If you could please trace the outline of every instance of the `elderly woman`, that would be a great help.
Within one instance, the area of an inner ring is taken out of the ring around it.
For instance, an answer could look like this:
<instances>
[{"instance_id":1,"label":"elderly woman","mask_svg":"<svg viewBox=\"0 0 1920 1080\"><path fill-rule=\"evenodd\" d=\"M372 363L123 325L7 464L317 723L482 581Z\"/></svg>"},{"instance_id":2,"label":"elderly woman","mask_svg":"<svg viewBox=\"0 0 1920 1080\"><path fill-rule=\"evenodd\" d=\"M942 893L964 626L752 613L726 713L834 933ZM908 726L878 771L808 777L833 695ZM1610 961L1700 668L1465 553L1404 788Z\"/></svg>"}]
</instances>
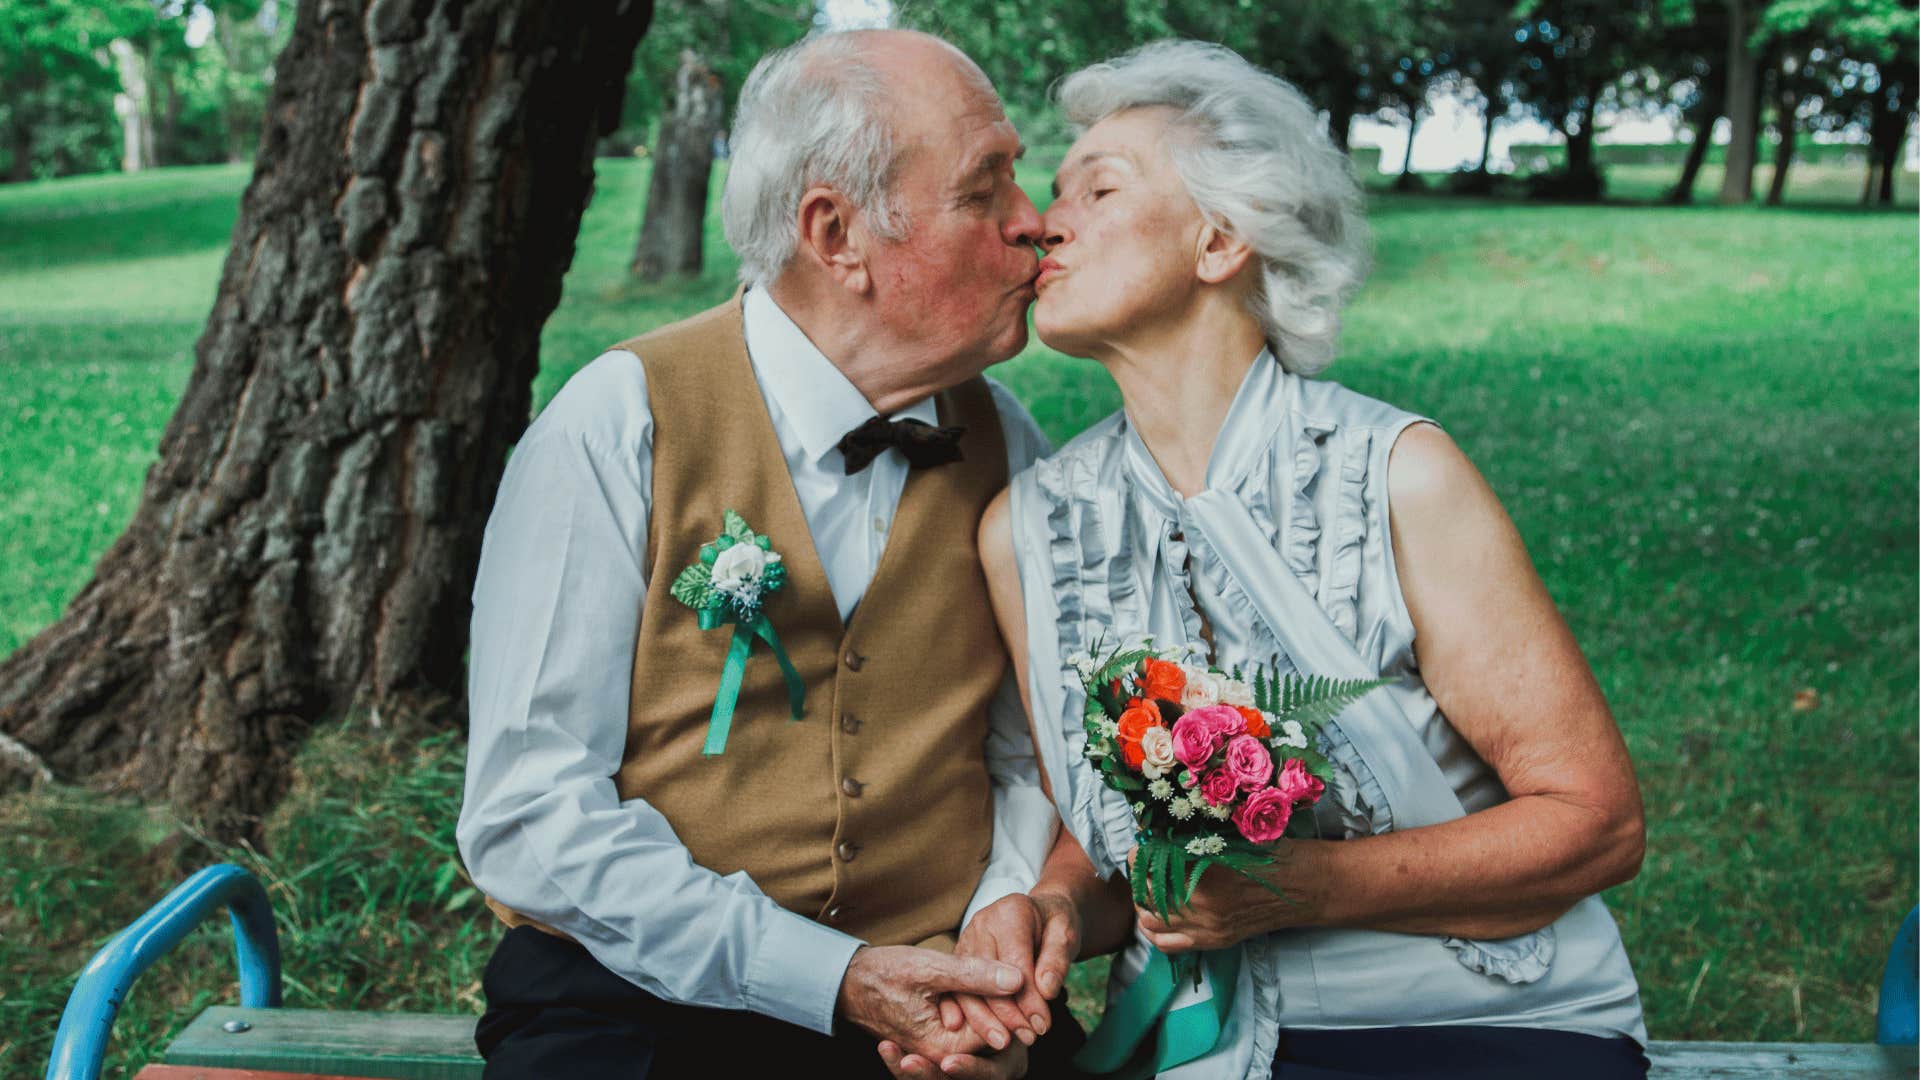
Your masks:
<instances>
[{"instance_id":1,"label":"elderly woman","mask_svg":"<svg viewBox=\"0 0 1920 1080\"><path fill-rule=\"evenodd\" d=\"M1365 276L1367 245L1350 168L1297 90L1216 46L1169 41L1068 77L1057 96L1080 135L1057 174L1033 319L1050 347L1100 362L1120 386L1125 408L1015 478L982 522L982 549L1003 633L1018 659L1050 795L1083 855L1067 873L1056 856L1034 896L1070 900L1089 947L1130 929L1134 943L1114 966L1123 986L1152 954L1229 949L1239 960L1232 984L1185 994L1231 1001L1221 1032L1196 1057L1147 1042L1129 1068L1183 1078L1401 1076L1612 1077L1645 1075L1644 1030L1635 979L1615 925L1596 893L1635 875L1643 853L1642 806L1629 758L1602 694L1494 492L1435 423L1314 376L1331 362L1342 306ZM1184 914L1117 925L1112 891L1090 883L1127 871L1134 827L1128 804L1081 759L1083 702L1073 660L1096 644L1141 637L1200 649L1220 670L1265 665L1312 674L1376 674L1392 682L1347 711L1324 735L1338 777L1316 809L1319 838L1283 842L1269 878L1288 899L1226 870L1208 872Z\"/></svg>"}]
</instances>

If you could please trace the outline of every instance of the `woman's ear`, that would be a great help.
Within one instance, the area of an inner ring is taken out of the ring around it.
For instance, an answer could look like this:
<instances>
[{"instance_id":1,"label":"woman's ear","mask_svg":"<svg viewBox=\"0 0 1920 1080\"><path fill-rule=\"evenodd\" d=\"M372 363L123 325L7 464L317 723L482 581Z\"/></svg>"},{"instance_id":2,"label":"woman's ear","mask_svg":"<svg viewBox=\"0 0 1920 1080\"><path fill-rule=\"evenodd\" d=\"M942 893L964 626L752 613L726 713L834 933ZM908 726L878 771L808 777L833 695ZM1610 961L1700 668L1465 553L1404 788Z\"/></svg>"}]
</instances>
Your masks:
<instances>
[{"instance_id":1,"label":"woman's ear","mask_svg":"<svg viewBox=\"0 0 1920 1080\"><path fill-rule=\"evenodd\" d=\"M812 187L803 194L799 209L799 256L814 265L840 286L856 293L865 293L872 285L860 239L851 228L852 207L843 194L829 187Z\"/></svg>"},{"instance_id":2,"label":"woman's ear","mask_svg":"<svg viewBox=\"0 0 1920 1080\"><path fill-rule=\"evenodd\" d=\"M1203 223L1197 240L1196 277L1208 284L1221 284L1237 276L1253 257L1253 249L1246 241L1210 223Z\"/></svg>"}]
</instances>

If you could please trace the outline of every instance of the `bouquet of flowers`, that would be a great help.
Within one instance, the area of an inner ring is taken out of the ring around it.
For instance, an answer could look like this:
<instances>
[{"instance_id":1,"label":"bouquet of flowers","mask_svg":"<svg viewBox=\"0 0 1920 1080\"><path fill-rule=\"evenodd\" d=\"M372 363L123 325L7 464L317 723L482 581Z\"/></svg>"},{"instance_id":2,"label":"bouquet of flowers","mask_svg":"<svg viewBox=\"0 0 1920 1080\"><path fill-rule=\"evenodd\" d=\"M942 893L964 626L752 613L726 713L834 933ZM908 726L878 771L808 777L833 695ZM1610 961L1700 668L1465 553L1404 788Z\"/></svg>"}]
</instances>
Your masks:
<instances>
[{"instance_id":1,"label":"bouquet of flowers","mask_svg":"<svg viewBox=\"0 0 1920 1080\"><path fill-rule=\"evenodd\" d=\"M1185 908L1206 869L1224 865L1277 893L1281 890L1251 871L1274 863L1273 844L1285 836L1314 836L1309 809L1322 795L1332 767L1314 746L1318 730L1351 703L1388 680L1338 680L1254 670L1251 679L1186 662L1187 649L1158 653L1148 642L1137 648L1115 651L1102 660L1084 657L1078 663L1086 694L1084 754L1109 787L1121 792L1132 805L1139 843L1131 881L1135 902L1162 914Z\"/></svg>"}]
</instances>

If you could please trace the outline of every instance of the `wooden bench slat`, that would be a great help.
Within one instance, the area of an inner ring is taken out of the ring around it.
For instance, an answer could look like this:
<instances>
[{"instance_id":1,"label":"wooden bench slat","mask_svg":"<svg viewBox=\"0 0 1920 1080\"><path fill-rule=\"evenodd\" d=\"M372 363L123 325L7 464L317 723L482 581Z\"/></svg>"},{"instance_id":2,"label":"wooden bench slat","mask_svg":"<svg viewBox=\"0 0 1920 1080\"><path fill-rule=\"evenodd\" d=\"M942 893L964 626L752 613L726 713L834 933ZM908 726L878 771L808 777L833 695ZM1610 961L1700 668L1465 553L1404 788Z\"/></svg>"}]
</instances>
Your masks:
<instances>
[{"instance_id":1,"label":"wooden bench slat","mask_svg":"<svg viewBox=\"0 0 1920 1080\"><path fill-rule=\"evenodd\" d=\"M269 1072L247 1069L231 1069L214 1067L152 1064L142 1069L134 1080L359 1080L361 1078L301 1073Z\"/></svg>"},{"instance_id":2,"label":"wooden bench slat","mask_svg":"<svg viewBox=\"0 0 1920 1080\"><path fill-rule=\"evenodd\" d=\"M215 1005L196 1018L165 1053L165 1064L257 1072L140 1075L137 1080L232 1080L275 1073L271 1080L321 1080L342 1076L410 1080L478 1080L483 1066L472 1040L475 1018L461 1015L286 1009L265 1010ZM1772 1080L1913 1080L1920 1065L1916 1048L1861 1044L1682 1042L1654 1041L1647 1050L1655 1080ZM236 1018L252 1025L244 1034L228 1034L221 1025Z\"/></svg>"},{"instance_id":3,"label":"wooden bench slat","mask_svg":"<svg viewBox=\"0 0 1920 1080\"><path fill-rule=\"evenodd\" d=\"M216 1005L205 1010L174 1041L163 1056L166 1064L377 1078L384 1080L479 1080L483 1064L473 1042L474 1016L410 1013L375 1013L297 1009L254 1009ZM228 1020L244 1020L251 1028L237 1035L223 1030Z\"/></svg>"},{"instance_id":4,"label":"wooden bench slat","mask_svg":"<svg viewBox=\"0 0 1920 1080\"><path fill-rule=\"evenodd\" d=\"M1896 1047L1867 1044L1673 1042L1654 1041L1648 1048L1652 1076L1664 1080L1727 1080L1770 1077L1792 1078L1796 1080L1913 1080L1920 1063L1915 1047Z\"/></svg>"}]
</instances>

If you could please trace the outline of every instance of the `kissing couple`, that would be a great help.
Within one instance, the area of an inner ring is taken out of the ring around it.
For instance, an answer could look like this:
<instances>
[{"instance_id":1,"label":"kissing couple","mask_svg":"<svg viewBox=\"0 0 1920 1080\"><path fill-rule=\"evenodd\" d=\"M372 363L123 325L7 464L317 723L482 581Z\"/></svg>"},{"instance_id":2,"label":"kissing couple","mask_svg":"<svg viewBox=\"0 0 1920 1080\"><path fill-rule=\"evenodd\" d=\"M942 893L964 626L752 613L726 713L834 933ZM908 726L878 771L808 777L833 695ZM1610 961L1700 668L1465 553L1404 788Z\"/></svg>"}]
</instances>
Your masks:
<instances>
[{"instance_id":1,"label":"kissing couple","mask_svg":"<svg viewBox=\"0 0 1920 1080\"><path fill-rule=\"evenodd\" d=\"M1043 214L1014 178L1023 146L988 78L960 51L930 35L892 30L822 34L762 59L740 93L721 214L744 287L723 306L617 344L573 375L516 446L490 517L473 598L469 754L458 838L467 867L507 929L487 967L477 1039L489 1077L1288 1077L1641 1077L1648 1067L1637 982L1600 891L1637 874L1645 841L1639 787L1607 703L1493 490L1435 422L1319 378L1370 258L1360 188L1313 106L1292 86L1217 45L1162 41L1065 77L1054 97L1076 132ZM1194 685L1231 686L1226 673L1361 674L1386 684L1316 733L1326 790L1258 871L1206 870L1178 910L1138 903L1128 881L1147 798L1114 789L1088 755L1086 654L1101 642L1143 640L1191 658ZM1046 346L1104 367L1124 407L1054 452L1015 396L980 373L1026 346L1029 316ZM1105 1018L1089 1037L1066 1008L1069 964L1107 952L1115 955ZM1140 995L1156 963L1210 957L1167 994Z\"/></svg>"}]
</instances>

